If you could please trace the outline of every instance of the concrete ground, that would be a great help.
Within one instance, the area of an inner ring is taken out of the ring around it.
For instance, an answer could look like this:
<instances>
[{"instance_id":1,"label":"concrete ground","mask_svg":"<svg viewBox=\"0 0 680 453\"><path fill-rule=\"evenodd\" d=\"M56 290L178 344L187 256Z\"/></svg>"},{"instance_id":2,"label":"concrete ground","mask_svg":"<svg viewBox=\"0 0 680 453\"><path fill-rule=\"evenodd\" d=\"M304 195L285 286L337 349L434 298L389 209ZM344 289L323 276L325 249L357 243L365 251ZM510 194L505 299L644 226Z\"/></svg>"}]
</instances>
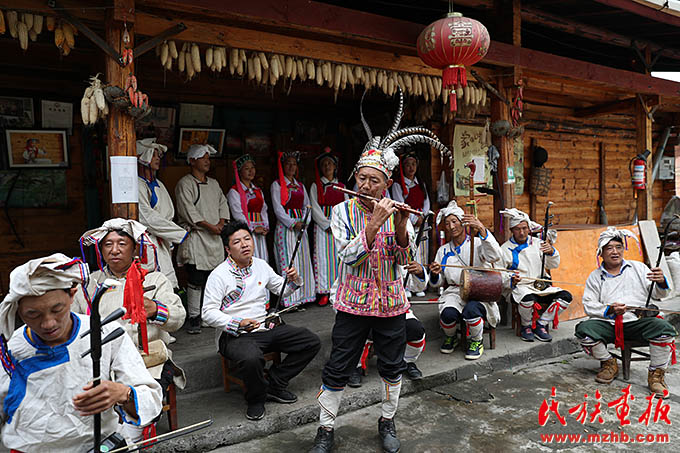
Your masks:
<instances>
[{"instance_id":1,"label":"concrete ground","mask_svg":"<svg viewBox=\"0 0 680 453\"><path fill-rule=\"evenodd\" d=\"M629 383L617 378L611 385L597 384L593 378L599 365L593 360L585 358L582 352L520 366L439 386L403 397L395 420L403 452L447 452L463 449L470 452L549 451L569 450L579 452L642 451L659 452L673 450L680 436L680 397L675 395L663 402L671 407L668 416L671 426L661 420L654 424L653 415L647 427L638 420L647 408L646 363L635 362ZM340 416L337 421L334 453L381 452L376 421L380 415L380 403ZM291 452L307 451L311 446L318 426L313 423L295 429L215 450L222 453ZM592 412L596 402L594 396L598 389L601 393L603 423L593 422L580 423L577 419L578 411L570 415L569 409L584 403L584 394L588 394L588 413ZM622 395L621 390L630 384L635 401L630 401L629 425L622 427L614 409L606 405ZM558 412L565 417L566 426L561 425L552 414L545 426L540 426L538 420L539 409L544 399L550 400L553 385L556 389L556 400L560 402ZM652 436L654 441L643 446L612 441L611 432L622 438L621 431L631 438L637 435ZM672 367L666 377L667 384L676 391L680 390L680 372L677 367ZM548 439L552 434L573 436ZM658 443L657 435L669 436ZM599 436L588 439L589 434Z\"/></svg>"}]
</instances>

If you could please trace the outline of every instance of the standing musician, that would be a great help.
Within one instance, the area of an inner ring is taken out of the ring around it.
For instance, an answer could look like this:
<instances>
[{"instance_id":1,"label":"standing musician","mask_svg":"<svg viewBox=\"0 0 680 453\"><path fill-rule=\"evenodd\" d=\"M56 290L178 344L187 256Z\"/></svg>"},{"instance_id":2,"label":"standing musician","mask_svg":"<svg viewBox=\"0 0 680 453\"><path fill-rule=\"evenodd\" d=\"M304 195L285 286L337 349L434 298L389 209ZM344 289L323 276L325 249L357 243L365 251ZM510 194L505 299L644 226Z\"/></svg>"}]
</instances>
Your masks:
<instances>
[{"instance_id":1,"label":"standing musician","mask_svg":"<svg viewBox=\"0 0 680 453\"><path fill-rule=\"evenodd\" d=\"M278 270L282 274L285 267L295 267L299 272L305 284L292 294L282 299L281 306L288 307L313 302L315 298L315 284L310 247L306 230L309 225L304 223L306 212L310 205L308 193L297 177L300 155L298 151L281 153L278 160L279 178L271 184L271 192L273 209L277 218L274 240L275 248L275 257ZM298 235L302 231L303 236L294 263L289 263L296 244Z\"/></svg>"},{"instance_id":2,"label":"standing musician","mask_svg":"<svg viewBox=\"0 0 680 453\"><path fill-rule=\"evenodd\" d=\"M556 235L556 231L550 230L545 241L532 237L530 233L542 227L531 220L527 214L515 208L510 208L499 212L508 218L512 237L501 246L503 254L505 268L518 271L507 281L513 302L518 304L518 309L521 320L521 340L532 342L535 338L543 342L548 342L552 340L552 336L548 333L547 326L551 321L556 329L559 321L558 315L567 308L572 300L572 295L567 291L554 286L549 286L541 290L537 289L534 285L535 280L521 279L521 277L542 278L544 274L542 269L543 255L545 255L545 269L556 269L560 263L560 254L552 244ZM540 303L549 303L548 308L539 315Z\"/></svg>"},{"instance_id":3,"label":"standing musician","mask_svg":"<svg viewBox=\"0 0 680 453\"><path fill-rule=\"evenodd\" d=\"M157 173L160 168L161 158L168 148L156 142L155 137L136 141L139 182L138 186L139 196L139 222L146 226L149 237L156 247L160 270L169 280L173 288L177 289L179 286L172 260L172 245L182 243L188 234L186 230L173 222L175 211L172 200L165 186L157 177Z\"/></svg>"},{"instance_id":4,"label":"standing musician","mask_svg":"<svg viewBox=\"0 0 680 453\"><path fill-rule=\"evenodd\" d=\"M616 361L607 350L607 343L615 342L617 347L622 347L624 339L649 341L650 359L648 374L648 385L651 392L662 398L666 398L669 394L665 381L665 371L671 361L675 364L675 342L676 330L669 322L659 317L654 313L649 317L638 317L629 308L634 307L645 307L650 285L654 284L652 296L659 299L668 296L671 290L662 270L658 267L650 270L644 263L636 261L628 261L623 258L627 237L635 237L631 231L610 227L599 236L597 255L603 260L601 266L592 272L587 279L583 297L583 304L586 314L591 318L578 324L575 333L587 354L600 361L601 367L595 379L599 383L611 383L618 374L618 366Z\"/></svg>"},{"instance_id":5,"label":"standing musician","mask_svg":"<svg viewBox=\"0 0 680 453\"><path fill-rule=\"evenodd\" d=\"M269 231L268 210L262 190L253 183L256 173L255 161L250 154L244 154L233 162L236 182L227 195L230 210L234 220L238 220L247 223L252 232L255 245L254 256L268 262L268 255L266 237Z\"/></svg>"},{"instance_id":6,"label":"standing musician","mask_svg":"<svg viewBox=\"0 0 680 453\"><path fill-rule=\"evenodd\" d=\"M92 358L80 356L90 349L90 337L80 335L90 329L90 318L70 311L77 284L87 284L87 266L79 260L57 253L50 256L32 260L14 269L10 275L9 292L0 305L0 324L2 363L5 372L0 374L0 399L3 413L2 444L15 452L83 452L91 444L93 436L94 414L101 413L101 427L104 437L120 430L119 417L127 425L144 425L150 423L161 411L161 388L146 369L143 361L129 337L124 335L102 346L100 385L93 387L90 380L93 372ZM102 338L112 332L117 326L116 322L102 326ZM17 313L25 325L15 330L15 317Z\"/></svg>"},{"instance_id":7,"label":"standing musician","mask_svg":"<svg viewBox=\"0 0 680 453\"><path fill-rule=\"evenodd\" d=\"M313 259L317 298L319 306L324 306L328 304L331 287L337 277L339 262L337 250L330 227L332 207L346 200L348 196L337 190L333 189L332 185L345 186L337 180L338 159L331 152L329 147L324 152L316 158L315 163L316 181L310 186L310 192L312 215L314 222L314 252Z\"/></svg>"},{"instance_id":8,"label":"standing musician","mask_svg":"<svg viewBox=\"0 0 680 453\"><path fill-rule=\"evenodd\" d=\"M282 403L294 403L298 397L286 389L289 381L300 373L321 349L319 337L305 328L282 324L271 327L264 322L267 315L268 291L287 296L299 289L303 283L294 266L286 269L287 283L284 289L284 278L276 274L266 261L253 256L255 245L247 224L237 221L227 224L222 234L228 259L211 273L206 284L205 301L203 308L203 318L207 324L215 328L218 351L228 360L234 360L243 369L247 406L246 417L250 420L258 420L264 417L266 400ZM263 353L279 350L287 355L280 365L272 365L265 379Z\"/></svg>"},{"instance_id":9,"label":"standing musician","mask_svg":"<svg viewBox=\"0 0 680 453\"><path fill-rule=\"evenodd\" d=\"M136 254L145 257L152 253L147 249L152 247L143 225L133 220L115 218L107 221L100 227L84 233L80 240L82 246L95 246L102 268L92 273L88 282L78 287L74 300L73 312L90 315L91 301L98 285L109 279L118 281L121 285L110 287L100 299L99 310L102 319L125 304L125 287L128 274ZM148 272L142 280L143 287L155 286L152 290L144 292L144 307L147 317L147 342L149 346L149 354L142 356L150 374L158 381L165 393L173 381L180 390L185 387L186 380L183 371L172 362L171 353L167 346L170 342L170 333L180 329L185 319L186 313L179 296L175 293L169 280L160 272ZM126 438L133 442L155 436L155 424L125 427L124 434ZM143 341L140 326L131 324L129 319L121 319L120 322L137 347L140 355Z\"/></svg>"},{"instance_id":10,"label":"standing musician","mask_svg":"<svg viewBox=\"0 0 680 453\"><path fill-rule=\"evenodd\" d=\"M439 351L445 354L451 354L458 344L457 327L461 315L466 324L469 339L465 359L475 360L483 355L483 326L484 320L495 327L500 319L500 313L496 302L463 301L460 295L460 284L462 269L443 266L448 265L486 267L501 260L502 252L495 238L475 216L466 214L453 199L445 208L441 209L437 216L437 224L443 223L451 241L439 248L434 262L430 264L430 285L437 288L447 283L447 287L439 298L440 324L446 336ZM472 239L466 232L466 226L477 230L477 235ZM470 246L475 248L474 262L470 262ZM443 271L444 278L439 278Z\"/></svg>"},{"instance_id":11,"label":"standing musician","mask_svg":"<svg viewBox=\"0 0 680 453\"><path fill-rule=\"evenodd\" d=\"M430 211L430 202L428 194L424 184L417 176L417 172L419 161L415 152L411 152L401 156L400 161L400 183L393 185L391 190L393 199L398 202L404 202L413 208L426 213ZM427 265L429 258L429 241L426 234L422 239L418 247L416 254L416 262L422 265ZM417 297L424 297L426 293L420 288L416 288L407 283L407 297L411 298L411 292L415 291ZM424 221L424 217L410 214L409 219L416 231L420 225Z\"/></svg>"}]
</instances>

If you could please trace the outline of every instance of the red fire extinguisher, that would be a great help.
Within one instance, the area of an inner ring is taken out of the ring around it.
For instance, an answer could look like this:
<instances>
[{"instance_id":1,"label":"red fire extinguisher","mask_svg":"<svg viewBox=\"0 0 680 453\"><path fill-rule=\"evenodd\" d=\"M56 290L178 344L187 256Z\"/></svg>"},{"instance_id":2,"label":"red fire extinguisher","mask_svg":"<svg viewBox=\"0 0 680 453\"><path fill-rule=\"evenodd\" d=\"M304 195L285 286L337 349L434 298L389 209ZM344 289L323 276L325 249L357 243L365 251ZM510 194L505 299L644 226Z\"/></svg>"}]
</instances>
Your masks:
<instances>
[{"instance_id":1,"label":"red fire extinguisher","mask_svg":"<svg viewBox=\"0 0 680 453\"><path fill-rule=\"evenodd\" d=\"M643 153L639 154L631 160L629 171L630 169L632 184L634 189L639 190L645 190L646 186L646 159L651 153L648 149Z\"/></svg>"}]
</instances>

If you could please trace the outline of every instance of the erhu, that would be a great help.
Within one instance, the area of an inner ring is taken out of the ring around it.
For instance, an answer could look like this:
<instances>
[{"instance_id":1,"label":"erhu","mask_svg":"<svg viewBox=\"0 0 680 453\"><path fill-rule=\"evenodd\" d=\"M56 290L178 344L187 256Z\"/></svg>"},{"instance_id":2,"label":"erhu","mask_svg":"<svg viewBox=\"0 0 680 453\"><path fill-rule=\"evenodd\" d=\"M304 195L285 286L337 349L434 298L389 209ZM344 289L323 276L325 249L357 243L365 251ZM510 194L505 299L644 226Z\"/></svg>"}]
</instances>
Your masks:
<instances>
[{"instance_id":1,"label":"erhu","mask_svg":"<svg viewBox=\"0 0 680 453\"><path fill-rule=\"evenodd\" d=\"M535 280L533 283L534 288L540 291L542 291L551 286L551 282L546 278L546 274L545 263L546 255L544 252L542 255L541 268L541 273L540 280ZM550 226L552 226L551 220L553 216L549 212L550 208L554 203L550 201L547 204L545 213L544 224L541 235L541 240L544 242L548 240L548 230Z\"/></svg>"}]
</instances>

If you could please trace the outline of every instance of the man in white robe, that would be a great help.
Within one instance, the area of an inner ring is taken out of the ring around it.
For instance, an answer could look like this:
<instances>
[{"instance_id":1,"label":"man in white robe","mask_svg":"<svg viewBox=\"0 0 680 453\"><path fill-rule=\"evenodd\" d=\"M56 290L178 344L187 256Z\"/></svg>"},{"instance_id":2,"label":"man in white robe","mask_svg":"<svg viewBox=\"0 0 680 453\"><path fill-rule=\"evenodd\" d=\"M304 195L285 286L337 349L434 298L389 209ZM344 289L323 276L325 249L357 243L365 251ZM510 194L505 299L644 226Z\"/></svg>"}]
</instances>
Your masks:
<instances>
[{"instance_id":1,"label":"man in white robe","mask_svg":"<svg viewBox=\"0 0 680 453\"><path fill-rule=\"evenodd\" d=\"M50 256L32 260L14 269L10 275L9 292L0 305L0 324L2 363L5 372L0 374L0 399L5 422L2 428L2 443L9 449L28 453L49 451L70 452L85 452L93 445L93 414L101 413L102 439L120 430L119 415L125 424L141 425L148 424L161 412L162 389L146 370L144 363L128 336L124 335L102 346L101 374L104 378L98 386L92 388L91 381L93 372L91 355L81 358L81 354L90 349L90 336L80 337L81 333L90 329L90 317L75 314L70 310L76 285L83 283L87 278L87 267L79 260L57 253ZM102 338L116 329L119 325L114 322L102 327ZM15 331L15 317L17 313L26 324Z\"/></svg>"},{"instance_id":2,"label":"man in white robe","mask_svg":"<svg viewBox=\"0 0 680 453\"><path fill-rule=\"evenodd\" d=\"M521 340L532 342L534 338L544 342L550 342L552 338L548 331L548 326L551 321L556 328L559 322L559 316L569 305L572 300L572 295L567 291L555 286L548 286L543 289L536 289L533 278L549 278L548 274L542 272L542 262L545 254L545 270L558 269L560 262L559 251L552 245L557 232L551 231L545 242L531 236L531 232L541 228L539 224L532 221L526 213L513 208L499 212L508 219L512 237L501 246L503 252L504 266L508 269L518 271L509 279L504 279L506 286L506 293L510 294L514 303L518 304L518 309L521 320ZM541 303L545 303L549 306L539 315Z\"/></svg>"},{"instance_id":3,"label":"man in white robe","mask_svg":"<svg viewBox=\"0 0 680 453\"><path fill-rule=\"evenodd\" d=\"M188 311L188 333L197 334L201 332L201 310L204 286L210 272L224 261L224 250L220 236L221 230L230 217L227 200L217 180L207 176L210 166L210 155L217 153L210 145L192 145L187 154L187 161L191 167L191 172L179 180L175 189L178 213L180 224L189 229L189 235L179 247L177 259L180 266L185 265L188 273L187 299Z\"/></svg>"},{"instance_id":4,"label":"man in white robe","mask_svg":"<svg viewBox=\"0 0 680 453\"><path fill-rule=\"evenodd\" d=\"M136 144L138 162L139 222L146 226L149 237L156 247L160 270L168 279L174 289L178 289L179 285L172 260L172 249L174 244L181 244L188 234L186 230L173 222L175 211L172 200L164 184L156 177L160 166L161 159L168 147L155 142L156 138L140 139Z\"/></svg>"}]
</instances>

